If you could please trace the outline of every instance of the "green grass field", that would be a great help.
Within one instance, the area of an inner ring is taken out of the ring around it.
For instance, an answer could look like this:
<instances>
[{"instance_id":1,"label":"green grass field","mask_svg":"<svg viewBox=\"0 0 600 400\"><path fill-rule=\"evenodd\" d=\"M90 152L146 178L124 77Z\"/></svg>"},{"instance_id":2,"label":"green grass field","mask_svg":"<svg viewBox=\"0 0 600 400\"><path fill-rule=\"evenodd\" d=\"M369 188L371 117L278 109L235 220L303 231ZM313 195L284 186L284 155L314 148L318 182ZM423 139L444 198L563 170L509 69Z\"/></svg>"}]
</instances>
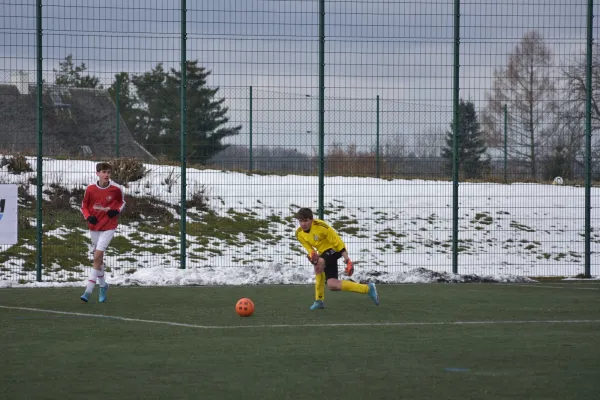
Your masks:
<instances>
[{"instance_id":1,"label":"green grass field","mask_svg":"<svg viewBox=\"0 0 600 400\"><path fill-rule=\"evenodd\" d=\"M86 304L79 302L80 289L0 289L0 356L2 360L0 395L1 399L320 399L598 399L600 371L600 281L514 285L492 284L445 284L379 285L382 306L375 307L365 295L326 292L326 310L308 311L314 288L307 286L213 287L111 287L107 304L98 304L96 290L93 302ZM251 318L239 318L234 311L234 304L239 297L253 298L257 310Z\"/></svg>"}]
</instances>

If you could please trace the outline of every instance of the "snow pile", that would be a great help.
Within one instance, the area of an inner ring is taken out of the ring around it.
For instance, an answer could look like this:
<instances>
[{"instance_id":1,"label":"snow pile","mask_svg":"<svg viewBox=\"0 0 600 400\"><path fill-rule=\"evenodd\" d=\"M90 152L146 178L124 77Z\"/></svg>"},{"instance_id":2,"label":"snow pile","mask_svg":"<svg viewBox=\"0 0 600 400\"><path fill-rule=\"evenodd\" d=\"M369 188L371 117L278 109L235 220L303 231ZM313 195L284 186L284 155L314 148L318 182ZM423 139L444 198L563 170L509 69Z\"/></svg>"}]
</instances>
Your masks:
<instances>
[{"instance_id":1,"label":"snow pile","mask_svg":"<svg viewBox=\"0 0 600 400\"><path fill-rule=\"evenodd\" d=\"M126 286L207 286L230 285L264 285L287 284L314 284L314 276L312 270L308 268L287 268L280 264L274 263L266 267L231 268L221 267L208 267L183 269L154 267L140 269L130 274L115 275L107 274L107 280L111 285ZM406 272L391 273L372 270L356 272L352 278L339 277L359 282L369 282L395 284L400 283L494 283L516 283L535 282L535 280L525 277L513 275L465 275L434 271L423 268L417 268ZM15 287L83 287L84 282L45 282L19 283L15 281L0 280L0 288Z\"/></svg>"}]
</instances>

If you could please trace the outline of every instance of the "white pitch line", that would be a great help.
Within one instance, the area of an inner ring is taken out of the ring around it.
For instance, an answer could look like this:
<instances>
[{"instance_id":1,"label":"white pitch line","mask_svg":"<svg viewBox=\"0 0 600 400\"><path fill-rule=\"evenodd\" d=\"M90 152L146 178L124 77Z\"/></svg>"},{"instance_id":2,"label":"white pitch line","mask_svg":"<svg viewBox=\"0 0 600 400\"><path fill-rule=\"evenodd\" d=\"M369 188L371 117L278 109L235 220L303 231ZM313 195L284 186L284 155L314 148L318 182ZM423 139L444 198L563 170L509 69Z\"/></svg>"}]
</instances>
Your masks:
<instances>
[{"instance_id":1,"label":"white pitch line","mask_svg":"<svg viewBox=\"0 0 600 400\"><path fill-rule=\"evenodd\" d=\"M590 288L572 287L570 283L568 286L552 286L548 285L532 284L504 284L504 286L510 286L517 287L521 286L526 287L545 288L550 289L563 289L582 290L600 290L600 288Z\"/></svg>"},{"instance_id":2,"label":"white pitch line","mask_svg":"<svg viewBox=\"0 0 600 400\"><path fill-rule=\"evenodd\" d=\"M228 329L254 329L263 328L267 329L278 328L317 328L321 327L325 328L332 327L398 327L448 325L490 325L513 324L589 324L600 323L600 320L589 319L587 320L522 320L472 321L406 322L340 323L318 324L314 323L310 324L280 324L258 325L201 325L164 321L139 319L116 316L91 314L22 307L16 307L0 305L0 308L6 309L75 316L94 318L101 318L121 321L165 325L209 330Z\"/></svg>"}]
</instances>

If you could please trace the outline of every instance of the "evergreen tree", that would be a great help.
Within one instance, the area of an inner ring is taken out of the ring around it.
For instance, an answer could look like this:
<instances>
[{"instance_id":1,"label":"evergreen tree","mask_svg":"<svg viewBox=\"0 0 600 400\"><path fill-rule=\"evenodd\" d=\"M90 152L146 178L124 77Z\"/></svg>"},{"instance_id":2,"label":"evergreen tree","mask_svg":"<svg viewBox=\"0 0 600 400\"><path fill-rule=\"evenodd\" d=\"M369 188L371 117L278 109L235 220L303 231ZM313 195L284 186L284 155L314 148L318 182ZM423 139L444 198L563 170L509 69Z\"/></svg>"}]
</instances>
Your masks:
<instances>
[{"instance_id":1,"label":"evergreen tree","mask_svg":"<svg viewBox=\"0 0 600 400\"><path fill-rule=\"evenodd\" d=\"M168 101L174 101L173 96L168 96L165 89L167 74L160 62L156 67L140 75L134 75L131 80L135 88L138 101L136 107L140 112L133 121L133 127L127 126L134 131L134 135L139 142L152 154L158 157L162 156L176 159L178 154L177 150L179 147L179 136L174 132L169 132L165 130L165 122L169 117L170 106Z\"/></svg>"},{"instance_id":2,"label":"evergreen tree","mask_svg":"<svg viewBox=\"0 0 600 400\"><path fill-rule=\"evenodd\" d=\"M204 163L215 154L229 146L221 143L222 139L239 133L241 126L228 126L229 119L226 115L229 108L222 106L226 98L216 99L219 88L210 88L206 86L208 77L211 72L202 67L198 66L198 60L187 62L186 82L187 86L187 125L188 151L190 161ZM168 93L177 92L177 100L174 104L176 107L171 124L171 129L180 132L180 101L179 90L181 82L181 72L171 69L167 81Z\"/></svg>"},{"instance_id":3,"label":"evergreen tree","mask_svg":"<svg viewBox=\"0 0 600 400\"><path fill-rule=\"evenodd\" d=\"M99 83L99 78L88 75L83 75L87 68L86 64L82 62L80 66L75 66L73 62L72 54L69 54L64 61L59 63L59 70L53 69L56 74L55 84L65 86L81 88L97 88Z\"/></svg>"},{"instance_id":4,"label":"evergreen tree","mask_svg":"<svg viewBox=\"0 0 600 400\"><path fill-rule=\"evenodd\" d=\"M133 90L133 85L127 72L121 72L115 75L115 80L108 89L109 94L116 106L117 88L117 79L119 82L119 111L121 116L127 127L138 143L142 144L146 140L146 136L141 129L136 129L142 120L142 114L141 109L137 106L139 101Z\"/></svg>"},{"instance_id":5,"label":"evergreen tree","mask_svg":"<svg viewBox=\"0 0 600 400\"><path fill-rule=\"evenodd\" d=\"M172 68L167 72L160 63L150 71L132 78L141 107L134 129L139 132L135 137L144 136L141 141L150 152L157 156L165 156L171 159L180 159L181 98L180 94L181 72ZM210 72L199 66L197 60L187 62L186 80L187 136L187 157L190 162L204 163L214 155L227 147L220 142L223 138L240 133L241 126L228 126L229 119L226 115L229 109L223 106L225 99L216 99L219 88L210 88L206 86Z\"/></svg>"},{"instance_id":6,"label":"evergreen tree","mask_svg":"<svg viewBox=\"0 0 600 400\"><path fill-rule=\"evenodd\" d=\"M461 99L459 105L459 120L457 137L458 143L458 151L459 173L465 178L477 178L481 177L485 169L489 168L489 159L482 158L487 150L484 142L480 126L474 105L471 101L465 102ZM451 122L451 129L446 136L446 145L442 150L441 156L447 160L446 167L449 171L452 171L453 159L453 137L454 127Z\"/></svg>"}]
</instances>

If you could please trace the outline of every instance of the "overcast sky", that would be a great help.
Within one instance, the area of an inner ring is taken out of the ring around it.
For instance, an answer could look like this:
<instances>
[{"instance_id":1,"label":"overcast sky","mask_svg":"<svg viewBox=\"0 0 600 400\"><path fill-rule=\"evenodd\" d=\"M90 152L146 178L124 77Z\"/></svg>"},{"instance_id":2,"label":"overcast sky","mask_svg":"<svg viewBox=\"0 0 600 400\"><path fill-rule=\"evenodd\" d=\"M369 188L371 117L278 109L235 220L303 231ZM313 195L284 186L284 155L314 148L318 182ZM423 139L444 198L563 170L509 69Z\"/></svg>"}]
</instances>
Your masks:
<instances>
[{"instance_id":1,"label":"overcast sky","mask_svg":"<svg viewBox=\"0 0 600 400\"><path fill-rule=\"evenodd\" d=\"M325 7L325 83L327 96L360 99L374 99L378 94L386 105L397 102L420 103L446 110L452 103L453 44L453 0L428 1L327 0ZM319 1L230 0L200 1L187 0L187 59L197 59L212 72L209 84L233 91L233 87L242 87L237 92L242 96L249 85L260 93L281 92L318 97L319 73ZM49 73L71 52L77 64L85 62L91 72L108 84L117 71L144 72L161 62L168 66L177 66L180 61L180 2L163 0L43 0L44 70ZM460 84L462 97L483 102L485 91L490 87L494 69L504 67L509 54L527 31L538 30L554 53L556 65L567 65L585 49L587 0L471 0L461 2ZM0 0L3 12L0 18L0 81L11 81L10 71L18 69L31 70L31 82L35 81L35 0ZM298 128L299 132L316 129L316 117L309 117L307 127ZM600 37L600 26L594 29L594 37ZM271 101L279 96L266 95ZM344 113L336 118L347 120ZM312 103L305 106L314 112ZM444 117L443 129L448 128Z\"/></svg>"}]
</instances>

